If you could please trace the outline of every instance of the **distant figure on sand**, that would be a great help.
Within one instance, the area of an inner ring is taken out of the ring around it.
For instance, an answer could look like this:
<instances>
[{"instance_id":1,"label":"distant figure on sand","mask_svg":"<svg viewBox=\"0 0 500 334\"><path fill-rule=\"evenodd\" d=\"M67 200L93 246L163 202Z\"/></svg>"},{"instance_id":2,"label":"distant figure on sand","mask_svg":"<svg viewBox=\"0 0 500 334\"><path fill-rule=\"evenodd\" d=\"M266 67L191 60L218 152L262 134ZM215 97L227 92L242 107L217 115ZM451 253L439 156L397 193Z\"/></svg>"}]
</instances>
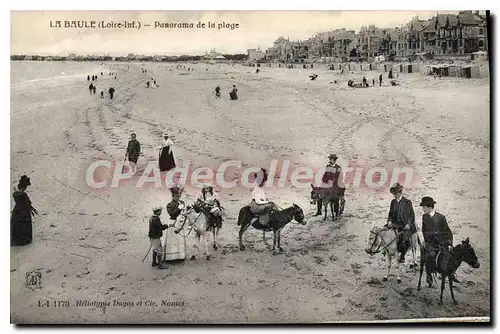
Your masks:
<instances>
[{"instance_id":1,"label":"distant figure on sand","mask_svg":"<svg viewBox=\"0 0 500 334\"><path fill-rule=\"evenodd\" d=\"M237 89L235 85L233 85L233 89L232 90L229 94L230 98L230 100L238 100L238 98Z\"/></svg>"},{"instance_id":2,"label":"distant figure on sand","mask_svg":"<svg viewBox=\"0 0 500 334\"><path fill-rule=\"evenodd\" d=\"M221 90L219 86L218 85L215 89L215 97L217 98L221 98L220 92Z\"/></svg>"},{"instance_id":3,"label":"distant figure on sand","mask_svg":"<svg viewBox=\"0 0 500 334\"><path fill-rule=\"evenodd\" d=\"M363 87L365 87L369 84L367 84L367 80L366 77L363 77L362 81L363 85Z\"/></svg>"},{"instance_id":4,"label":"distant figure on sand","mask_svg":"<svg viewBox=\"0 0 500 334\"><path fill-rule=\"evenodd\" d=\"M96 86L93 86L93 92L91 93L96 94Z\"/></svg>"},{"instance_id":5,"label":"distant figure on sand","mask_svg":"<svg viewBox=\"0 0 500 334\"><path fill-rule=\"evenodd\" d=\"M90 75L87 76L87 81L90 81Z\"/></svg>"},{"instance_id":6,"label":"distant figure on sand","mask_svg":"<svg viewBox=\"0 0 500 334\"><path fill-rule=\"evenodd\" d=\"M104 97L104 91L101 91L100 96L102 100Z\"/></svg>"},{"instance_id":7,"label":"distant figure on sand","mask_svg":"<svg viewBox=\"0 0 500 334\"><path fill-rule=\"evenodd\" d=\"M149 88L150 88L150 81L147 81L146 83L146 87Z\"/></svg>"},{"instance_id":8,"label":"distant figure on sand","mask_svg":"<svg viewBox=\"0 0 500 334\"><path fill-rule=\"evenodd\" d=\"M92 96L93 93L94 85L91 83L88 88L89 88L89 91Z\"/></svg>"},{"instance_id":9,"label":"distant figure on sand","mask_svg":"<svg viewBox=\"0 0 500 334\"><path fill-rule=\"evenodd\" d=\"M128 157L128 161L132 162L137 165L138 158L141 152L140 142L136 139L136 135L137 134L133 133L131 135L131 139L129 140L126 152L126 157Z\"/></svg>"},{"instance_id":10,"label":"distant figure on sand","mask_svg":"<svg viewBox=\"0 0 500 334\"><path fill-rule=\"evenodd\" d=\"M30 178L24 175L20 179L17 188L13 194L15 205L11 215L11 246L23 246L31 243L33 235L32 230L32 216L39 215L37 211L32 205L29 197L26 192L27 187L31 185Z\"/></svg>"},{"instance_id":11,"label":"distant figure on sand","mask_svg":"<svg viewBox=\"0 0 500 334\"><path fill-rule=\"evenodd\" d=\"M380 74L379 79L379 86L383 85L382 84L383 77L382 74Z\"/></svg>"},{"instance_id":12,"label":"distant figure on sand","mask_svg":"<svg viewBox=\"0 0 500 334\"><path fill-rule=\"evenodd\" d=\"M170 138L168 134L164 134L162 145L162 148L160 149L159 156L159 167L160 171L167 171L172 169L176 167L175 162L175 161L172 149L173 149L173 142Z\"/></svg>"},{"instance_id":13,"label":"distant figure on sand","mask_svg":"<svg viewBox=\"0 0 500 334\"><path fill-rule=\"evenodd\" d=\"M375 87L375 79L372 79L372 87Z\"/></svg>"},{"instance_id":14,"label":"distant figure on sand","mask_svg":"<svg viewBox=\"0 0 500 334\"><path fill-rule=\"evenodd\" d=\"M112 99L113 99L114 94L115 90L112 86L111 88L109 88L108 92L111 100Z\"/></svg>"}]
</instances>

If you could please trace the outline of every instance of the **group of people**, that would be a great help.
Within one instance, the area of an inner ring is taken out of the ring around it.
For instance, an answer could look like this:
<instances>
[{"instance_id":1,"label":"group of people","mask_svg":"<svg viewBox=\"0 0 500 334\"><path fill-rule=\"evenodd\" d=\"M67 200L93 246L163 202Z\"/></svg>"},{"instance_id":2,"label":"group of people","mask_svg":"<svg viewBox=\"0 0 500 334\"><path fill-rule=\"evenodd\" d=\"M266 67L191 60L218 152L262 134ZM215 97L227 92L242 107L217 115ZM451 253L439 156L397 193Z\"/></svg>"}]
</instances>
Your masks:
<instances>
[{"instance_id":1,"label":"group of people","mask_svg":"<svg viewBox=\"0 0 500 334\"><path fill-rule=\"evenodd\" d=\"M88 87L89 90L91 95L92 95L96 94L97 86L92 82L97 81L98 76L96 75L91 75L93 76L88 75L87 77L87 81L93 80L92 81ZM112 99L113 99L115 90L114 87L110 87L108 90L109 98ZM100 94L100 98L103 99L104 97L104 91L101 90ZM101 77L103 74L103 72L101 72ZM115 78L116 80L116 76L115 74ZM110 74L111 76L111 71Z\"/></svg>"},{"instance_id":2,"label":"group of people","mask_svg":"<svg viewBox=\"0 0 500 334\"><path fill-rule=\"evenodd\" d=\"M232 89L229 93L230 100L238 100L238 90L236 87L236 85L233 85ZM215 97L216 99L220 99L221 97L221 89L219 85L215 87Z\"/></svg>"},{"instance_id":3,"label":"group of people","mask_svg":"<svg viewBox=\"0 0 500 334\"><path fill-rule=\"evenodd\" d=\"M151 79L146 82L146 86L147 88L154 87L160 87L157 84L156 80L152 77L151 78Z\"/></svg>"},{"instance_id":4,"label":"group of people","mask_svg":"<svg viewBox=\"0 0 500 334\"><path fill-rule=\"evenodd\" d=\"M424 196L419 205L424 213L422 217L422 225L423 245L424 253L420 255L425 258L427 263L433 263L439 251L443 249L450 250L453 245L453 235L449 227L445 216L435 211L435 205L436 203L432 197ZM394 229L397 233L397 246L400 254L399 263L405 263L405 255L410 245L410 238L417 230L412 202L403 195L403 187L398 183L389 189L394 198L391 202L387 221L386 228ZM427 269L427 281L432 280L430 276L430 271ZM457 281L453 274L451 278Z\"/></svg>"},{"instance_id":5,"label":"group of people","mask_svg":"<svg viewBox=\"0 0 500 334\"><path fill-rule=\"evenodd\" d=\"M167 171L175 168L175 161L173 153L173 142L168 134L163 134L162 145L159 151L159 167L160 171ZM139 157L141 153L141 146L139 142L135 133L132 133L126 149L125 159L126 159L136 165Z\"/></svg>"},{"instance_id":6,"label":"group of people","mask_svg":"<svg viewBox=\"0 0 500 334\"><path fill-rule=\"evenodd\" d=\"M163 246L161 240L163 236L163 232L169 228L175 227L175 222L170 224L163 224L160 217L163 210L162 206L157 206L152 209L153 213L149 221L149 231L148 235L150 240L150 247L153 251L151 266L160 269L167 269L162 265L162 261L166 260L167 256L164 251L165 240ZM220 203L212 186L206 183L202 188L195 201L193 209L201 214L205 214L208 222L208 228L221 228L223 219L222 216L222 208ZM178 186L170 188L172 195L172 201L167 204L166 208L171 220L175 220L179 215L184 204L180 199L182 192L182 188Z\"/></svg>"}]
</instances>

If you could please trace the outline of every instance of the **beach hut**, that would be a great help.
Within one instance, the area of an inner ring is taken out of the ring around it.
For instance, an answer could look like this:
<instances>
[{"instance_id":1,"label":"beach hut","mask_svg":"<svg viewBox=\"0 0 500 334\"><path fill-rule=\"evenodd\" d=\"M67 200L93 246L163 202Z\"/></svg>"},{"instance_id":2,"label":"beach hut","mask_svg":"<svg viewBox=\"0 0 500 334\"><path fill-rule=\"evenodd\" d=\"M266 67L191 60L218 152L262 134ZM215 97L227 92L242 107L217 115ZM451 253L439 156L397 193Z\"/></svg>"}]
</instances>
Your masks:
<instances>
[{"instance_id":1,"label":"beach hut","mask_svg":"<svg viewBox=\"0 0 500 334\"><path fill-rule=\"evenodd\" d=\"M460 73L459 77L460 76L467 78L478 78L480 77L480 73L479 66L475 65L465 65L461 67Z\"/></svg>"},{"instance_id":2,"label":"beach hut","mask_svg":"<svg viewBox=\"0 0 500 334\"><path fill-rule=\"evenodd\" d=\"M479 61L487 61L488 59L488 53L484 51L480 51L472 53L472 60Z\"/></svg>"},{"instance_id":3,"label":"beach hut","mask_svg":"<svg viewBox=\"0 0 500 334\"><path fill-rule=\"evenodd\" d=\"M406 73L410 74L412 73L419 72L419 65L414 63L409 63L411 64L401 64L400 67L400 72L402 73Z\"/></svg>"}]
</instances>

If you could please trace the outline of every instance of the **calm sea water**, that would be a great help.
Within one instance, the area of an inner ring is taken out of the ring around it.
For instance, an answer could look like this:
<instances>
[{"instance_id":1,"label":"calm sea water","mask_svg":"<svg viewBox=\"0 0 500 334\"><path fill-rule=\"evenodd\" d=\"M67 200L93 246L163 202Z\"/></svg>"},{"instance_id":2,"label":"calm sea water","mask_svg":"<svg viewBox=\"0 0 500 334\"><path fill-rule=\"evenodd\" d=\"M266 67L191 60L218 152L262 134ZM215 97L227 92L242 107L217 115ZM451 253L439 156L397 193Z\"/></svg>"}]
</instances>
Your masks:
<instances>
[{"instance_id":1,"label":"calm sea water","mask_svg":"<svg viewBox=\"0 0 500 334\"><path fill-rule=\"evenodd\" d=\"M56 79L72 79L81 76L82 79L86 80L86 76L93 73L98 74L97 70L101 71L100 63L80 62L62 62L48 61L44 62L32 61L11 61L11 85L15 85L45 80Z\"/></svg>"}]
</instances>

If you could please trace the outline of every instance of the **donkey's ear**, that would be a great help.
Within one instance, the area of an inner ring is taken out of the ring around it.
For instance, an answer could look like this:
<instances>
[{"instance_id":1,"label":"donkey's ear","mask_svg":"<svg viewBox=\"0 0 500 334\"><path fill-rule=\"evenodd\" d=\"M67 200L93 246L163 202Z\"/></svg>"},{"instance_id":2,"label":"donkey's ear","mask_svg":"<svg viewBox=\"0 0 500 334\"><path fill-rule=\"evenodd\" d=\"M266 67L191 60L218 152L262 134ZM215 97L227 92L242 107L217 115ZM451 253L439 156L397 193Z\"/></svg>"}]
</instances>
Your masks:
<instances>
[{"instance_id":1,"label":"donkey's ear","mask_svg":"<svg viewBox=\"0 0 500 334\"><path fill-rule=\"evenodd\" d=\"M310 185L313 190L314 190L314 185L311 183Z\"/></svg>"},{"instance_id":2,"label":"donkey's ear","mask_svg":"<svg viewBox=\"0 0 500 334\"><path fill-rule=\"evenodd\" d=\"M465 241L466 244L469 244L470 242L469 237L467 237L467 239Z\"/></svg>"}]
</instances>

